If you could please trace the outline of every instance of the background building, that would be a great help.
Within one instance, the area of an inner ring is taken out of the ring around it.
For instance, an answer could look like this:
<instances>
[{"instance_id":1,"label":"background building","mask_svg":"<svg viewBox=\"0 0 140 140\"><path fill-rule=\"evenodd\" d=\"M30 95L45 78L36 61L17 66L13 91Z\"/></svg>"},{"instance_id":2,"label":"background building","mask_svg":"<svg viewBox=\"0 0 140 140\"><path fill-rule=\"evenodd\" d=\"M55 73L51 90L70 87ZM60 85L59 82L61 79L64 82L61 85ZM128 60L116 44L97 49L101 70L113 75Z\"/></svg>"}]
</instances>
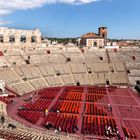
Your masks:
<instances>
[{"instance_id":1,"label":"background building","mask_svg":"<svg viewBox=\"0 0 140 140\"><path fill-rule=\"evenodd\" d=\"M98 34L96 33L90 32L83 35L79 38L78 39L78 45L82 46L93 47L102 47L106 45L107 35L107 27L99 27L98 30Z\"/></svg>"}]
</instances>

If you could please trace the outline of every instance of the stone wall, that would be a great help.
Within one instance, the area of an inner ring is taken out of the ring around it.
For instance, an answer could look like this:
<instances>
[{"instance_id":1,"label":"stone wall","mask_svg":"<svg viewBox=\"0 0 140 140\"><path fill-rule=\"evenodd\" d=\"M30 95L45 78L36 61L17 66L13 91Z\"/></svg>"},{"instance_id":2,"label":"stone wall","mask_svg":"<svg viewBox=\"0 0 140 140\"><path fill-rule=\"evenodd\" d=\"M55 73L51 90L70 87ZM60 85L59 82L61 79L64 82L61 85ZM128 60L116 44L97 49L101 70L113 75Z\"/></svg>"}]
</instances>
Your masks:
<instances>
[{"instance_id":1,"label":"stone wall","mask_svg":"<svg viewBox=\"0 0 140 140\"><path fill-rule=\"evenodd\" d=\"M37 28L36 28L33 30L22 30L14 29L10 28L0 27L0 45L12 44L13 45L25 45L36 44L34 43L38 44L41 43L41 33L39 29Z\"/></svg>"}]
</instances>

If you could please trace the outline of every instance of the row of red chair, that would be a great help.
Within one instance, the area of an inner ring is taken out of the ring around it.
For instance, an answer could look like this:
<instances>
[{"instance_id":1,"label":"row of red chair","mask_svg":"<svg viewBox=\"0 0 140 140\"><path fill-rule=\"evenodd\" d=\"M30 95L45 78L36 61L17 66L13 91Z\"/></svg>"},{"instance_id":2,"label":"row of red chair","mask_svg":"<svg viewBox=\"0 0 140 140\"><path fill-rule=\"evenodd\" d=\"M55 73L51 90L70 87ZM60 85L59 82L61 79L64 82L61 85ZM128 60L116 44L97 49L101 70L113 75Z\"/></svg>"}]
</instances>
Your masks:
<instances>
[{"instance_id":1,"label":"row of red chair","mask_svg":"<svg viewBox=\"0 0 140 140\"><path fill-rule=\"evenodd\" d=\"M40 96L38 97L45 99L54 99L56 97L57 93L58 92L50 91L41 91L43 92L39 93Z\"/></svg>"},{"instance_id":2,"label":"row of red chair","mask_svg":"<svg viewBox=\"0 0 140 140\"><path fill-rule=\"evenodd\" d=\"M45 92L56 92L56 93L60 91L62 87L47 87L49 88L45 88L39 91L39 94L41 94Z\"/></svg>"},{"instance_id":3,"label":"row of red chair","mask_svg":"<svg viewBox=\"0 0 140 140\"><path fill-rule=\"evenodd\" d=\"M115 88L111 89L113 88L108 88L109 92L113 95L124 96L130 96L130 92L129 94L128 89L122 88Z\"/></svg>"},{"instance_id":4,"label":"row of red chair","mask_svg":"<svg viewBox=\"0 0 140 140\"><path fill-rule=\"evenodd\" d=\"M43 91L48 92L48 91L59 92L62 87L46 87L48 88L44 88L44 89L39 91L39 94L43 92Z\"/></svg>"},{"instance_id":5,"label":"row of red chair","mask_svg":"<svg viewBox=\"0 0 140 140\"><path fill-rule=\"evenodd\" d=\"M85 134L91 134L89 135L93 134L97 135L106 136L109 134L111 136L115 136L115 135L117 132L116 124L114 119L113 118L103 117L86 116L85 116L84 117L83 122L82 133ZM112 133L108 132L110 133L107 133L108 128L110 129Z\"/></svg>"},{"instance_id":6,"label":"row of red chair","mask_svg":"<svg viewBox=\"0 0 140 140\"><path fill-rule=\"evenodd\" d=\"M123 130L125 137L133 139L137 138L135 132L131 130L130 131L127 127L123 127Z\"/></svg>"},{"instance_id":7,"label":"row of red chair","mask_svg":"<svg viewBox=\"0 0 140 140\"><path fill-rule=\"evenodd\" d=\"M55 105L53 106L52 111L56 112L58 110L62 113L79 113L80 111L80 107L81 103L79 102L65 101L57 101Z\"/></svg>"},{"instance_id":8,"label":"row of red chair","mask_svg":"<svg viewBox=\"0 0 140 140\"><path fill-rule=\"evenodd\" d=\"M19 115L26 120L30 121L32 123L36 123L43 114L43 112L31 111L23 110L19 110L18 112L18 116Z\"/></svg>"},{"instance_id":9,"label":"row of red chair","mask_svg":"<svg viewBox=\"0 0 140 140\"><path fill-rule=\"evenodd\" d=\"M95 102L99 100L102 102L104 102L108 103L108 98L102 94L86 94L86 101L91 102ZM104 97L107 99L102 99Z\"/></svg>"},{"instance_id":10,"label":"row of red chair","mask_svg":"<svg viewBox=\"0 0 140 140\"><path fill-rule=\"evenodd\" d=\"M85 87L82 87L78 86L80 87L76 86L68 86L70 87L66 87L65 90L67 93L68 91L75 92L83 92L84 88Z\"/></svg>"},{"instance_id":11,"label":"row of red chair","mask_svg":"<svg viewBox=\"0 0 140 140\"><path fill-rule=\"evenodd\" d=\"M88 93L102 94L106 94L106 89L103 87L89 87L88 89Z\"/></svg>"},{"instance_id":12,"label":"row of red chair","mask_svg":"<svg viewBox=\"0 0 140 140\"><path fill-rule=\"evenodd\" d=\"M42 123L43 126L45 126L49 124L51 124L55 130L56 129L61 130L61 131L70 133L74 133L77 129L78 116L74 115L62 114L52 113L52 112L48 114L45 118Z\"/></svg>"},{"instance_id":13,"label":"row of red chair","mask_svg":"<svg viewBox=\"0 0 140 140\"><path fill-rule=\"evenodd\" d=\"M82 97L82 94L79 92L63 92L61 96L60 95L60 100L70 100L77 101L81 101Z\"/></svg>"},{"instance_id":14,"label":"row of red chair","mask_svg":"<svg viewBox=\"0 0 140 140\"><path fill-rule=\"evenodd\" d=\"M32 103L32 102L28 104L24 105L24 109L28 110L39 111L45 111L48 107L52 101L53 100L42 99L38 99L38 100Z\"/></svg>"},{"instance_id":15,"label":"row of red chair","mask_svg":"<svg viewBox=\"0 0 140 140\"><path fill-rule=\"evenodd\" d=\"M93 115L106 116L112 116L112 114L113 113L109 112L106 111L104 106L99 106L101 107L98 106L94 103L86 103L85 112L85 114L89 115Z\"/></svg>"}]
</instances>

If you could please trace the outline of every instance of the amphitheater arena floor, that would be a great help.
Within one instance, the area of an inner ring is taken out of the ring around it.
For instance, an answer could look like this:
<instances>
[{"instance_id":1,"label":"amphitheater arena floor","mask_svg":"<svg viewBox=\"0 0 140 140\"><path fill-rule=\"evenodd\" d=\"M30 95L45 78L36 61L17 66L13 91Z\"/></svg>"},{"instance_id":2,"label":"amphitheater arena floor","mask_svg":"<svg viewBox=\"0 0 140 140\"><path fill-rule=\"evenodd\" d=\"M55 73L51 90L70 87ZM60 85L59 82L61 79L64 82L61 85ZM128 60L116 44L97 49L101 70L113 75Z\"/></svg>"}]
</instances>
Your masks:
<instances>
[{"instance_id":1,"label":"amphitheater arena floor","mask_svg":"<svg viewBox=\"0 0 140 140\"><path fill-rule=\"evenodd\" d=\"M48 131L54 131L54 129L61 129L62 132L73 133L82 136L86 136L91 138L96 135L107 138L106 130L107 132L109 125L114 133L118 130L120 134L123 138L127 136L131 139L135 139L140 140L140 97L135 91L130 88L115 88L117 87L109 88L105 87L85 86L64 86L62 87L54 87L46 88L24 94L23 96L13 99L13 102L10 103L7 108L8 110L8 115L12 118L17 120L25 124L26 126L31 127L45 131L47 130L44 125L48 126L48 123L54 126ZM19 110L17 109L22 106L24 106L24 110ZM46 111L48 112L46 116ZM28 101L26 100L31 99Z\"/></svg>"}]
</instances>

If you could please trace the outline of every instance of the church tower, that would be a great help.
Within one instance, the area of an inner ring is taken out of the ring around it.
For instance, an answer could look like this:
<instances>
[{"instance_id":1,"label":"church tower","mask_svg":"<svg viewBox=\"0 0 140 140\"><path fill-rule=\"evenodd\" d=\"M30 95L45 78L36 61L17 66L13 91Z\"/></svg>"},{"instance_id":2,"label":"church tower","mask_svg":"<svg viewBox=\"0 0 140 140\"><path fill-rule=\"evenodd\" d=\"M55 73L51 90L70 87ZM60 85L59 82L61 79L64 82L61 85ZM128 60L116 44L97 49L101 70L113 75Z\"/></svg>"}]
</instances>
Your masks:
<instances>
[{"instance_id":1,"label":"church tower","mask_svg":"<svg viewBox=\"0 0 140 140\"><path fill-rule=\"evenodd\" d=\"M98 31L99 36L104 37L102 38L107 39L107 27L100 27L99 26Z\"/></svg>"}]
</instances>

